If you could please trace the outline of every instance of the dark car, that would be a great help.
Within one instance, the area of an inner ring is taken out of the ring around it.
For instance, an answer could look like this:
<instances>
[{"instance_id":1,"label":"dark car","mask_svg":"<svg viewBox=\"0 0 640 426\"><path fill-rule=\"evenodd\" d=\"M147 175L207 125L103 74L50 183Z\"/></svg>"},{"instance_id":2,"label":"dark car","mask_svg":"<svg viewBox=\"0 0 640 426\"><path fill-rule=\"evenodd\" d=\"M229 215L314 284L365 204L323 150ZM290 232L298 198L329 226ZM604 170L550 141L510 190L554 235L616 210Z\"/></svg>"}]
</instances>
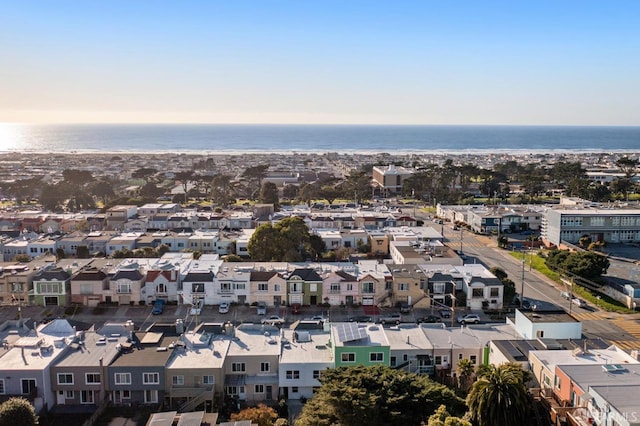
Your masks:
<instances>
[{"instance_id":1,"label":"dark car","mask_svg":"<svg viewBox=\"0 0 640 426\"><path fill-rule=\"evenodd\" d=\"M165 301L161 299L157 299L154 303L154 306L152 312L153 315L158 315L163 313L163 312Z\"/></svg>"},{"instance_id":2,"label":"dark car","mask_svg":"<svg viewBox=\"0 0 640 426\"><path fill-rule=\"evenodd\" d=\"M441 322L441 317L434 315L426 315L428 316L421 317L416 320L417 323L436 323Z\"/></svg>"},{"instance_id":3,"label":"dark car","mask_svg":"<svg viewBox=\"0 0 640 426\"><path fill-rule=\"evenodd\" d=\"M410 305L406 303L402 303L400 307L400 312L403 313L410 313L411 311L411 307Z\"/></svg>"},{"instance_id":4,"label":"dark car","mask_svg":"<svg viewBox=\"0 0 640 426\"><path fill-rule=\"evenodd\" d=\"M451 318L452 314L451 310L449 309L441 309L440 312L440 316L443 318Z\"/></svg>"},{"instance_id":5,"label":"dark car","mask_svg":"<svg viewBox=\"0 0 640 426\"><path fill-rule=\"evenodd\" d=\"M352 322L370 322L372 321L372 317L367 315L357 315L349 318L349 321Z\"/></svg>"}]
</instances>

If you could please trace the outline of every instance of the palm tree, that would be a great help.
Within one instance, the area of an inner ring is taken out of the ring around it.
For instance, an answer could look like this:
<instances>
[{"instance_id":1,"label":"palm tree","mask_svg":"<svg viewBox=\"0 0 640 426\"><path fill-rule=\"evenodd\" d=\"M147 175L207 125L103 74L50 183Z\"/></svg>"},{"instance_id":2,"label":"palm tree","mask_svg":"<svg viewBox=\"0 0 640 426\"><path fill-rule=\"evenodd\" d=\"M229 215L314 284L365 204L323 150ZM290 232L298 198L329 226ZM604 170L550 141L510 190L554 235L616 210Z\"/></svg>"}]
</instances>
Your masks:
<instances>
[{"instance_id":1,"label":"palm tree","mask_svg":"<svg viewBox=\"0 0 640 426\"><path fill-rule=\"evenodd\" d=\"M478 379L473 385L467 397L467 403L473 423L479 426L513 426L522 424L530 407L530 402L524 382L524 375L519 365L505 364L498 367L491 365L484 369L480 370Z\"/></svg>"},{"instance_id":2,"label":"palm tree","mask_svg":"<svg viewBox=\"0 0 640 426\"><path fill-rule=\"evenodd\" d=\"M470 385L474 372L474 364L468 359L463 359L458 362L457 367L457 373L459 385L460 389L466 393L469 389Z\"/></svg>"}]
</instances>

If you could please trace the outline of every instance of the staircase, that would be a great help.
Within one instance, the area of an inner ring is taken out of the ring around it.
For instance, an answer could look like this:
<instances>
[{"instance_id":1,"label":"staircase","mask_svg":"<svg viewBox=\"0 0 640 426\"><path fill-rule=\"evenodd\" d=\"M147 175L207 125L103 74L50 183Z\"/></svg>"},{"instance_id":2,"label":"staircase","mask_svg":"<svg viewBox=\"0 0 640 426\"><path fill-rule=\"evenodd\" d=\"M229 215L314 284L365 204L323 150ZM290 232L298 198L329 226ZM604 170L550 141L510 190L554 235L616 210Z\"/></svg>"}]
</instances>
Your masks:
<instances>
[{"instance_id":1,"label":"staircase","mask_svg":"<svg viewBox=\"0 0 640 426\"><path fill-rule=\"evenodd\" d=\"M182 404L178 409L179 412L190 412L192 411L201 404L205 403L208 400L213 400L213 388L209 389L206 389L194 397Z\"/></svg>"}]
</instances>

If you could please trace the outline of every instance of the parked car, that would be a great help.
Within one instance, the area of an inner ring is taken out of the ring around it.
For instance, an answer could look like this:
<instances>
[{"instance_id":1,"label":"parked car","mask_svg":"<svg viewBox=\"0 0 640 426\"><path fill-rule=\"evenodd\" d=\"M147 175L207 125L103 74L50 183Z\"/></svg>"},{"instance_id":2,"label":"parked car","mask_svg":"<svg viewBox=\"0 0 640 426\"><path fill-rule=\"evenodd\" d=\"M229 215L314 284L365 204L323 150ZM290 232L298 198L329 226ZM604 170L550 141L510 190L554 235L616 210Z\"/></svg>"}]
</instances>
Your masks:
<instances>
[{"instance_id":1,"label":"parked car","mask_svg":"<svg viewBox=\"0 0 640 426\"><path fill-rule=\"evenodd\" d=\"M452 313L450 309L441 309L440 312L440 316L443 318L447 319L451 318L452 314Z\"/></svg>"},{"instance_id":2,"label":"parked car","mask_svg":"<svg viewBox=\"0 0 640 426\"><path fill-rule=\"evenodd\" d=\"M224 314L228 313L229 311L229 304L225 302L222 302L219 306L218 311L219 313Z\"/></svg>"},{"instance_id":3,"label":"parked car","mask_svg":"<svg viewBox=\"0 0 640 426\"><path fill-rule=\"evenodd\" d=\"M441 317L436 315L428 315L426 316L417 318L416 322L419 324L422 323L436 323L441 322Z\"/></svg>"},{"instance_id":4,"label":"parked car","mask_svg":"<svg viewBox=\"0 0 640 426\"><path fill-rule=\"evenodd\" d=\"M401 313L389 313L391 314L381 315L379 322L382 324L398 324L402 321L402 317Z\"/></svg>"},{"instance_id":5,"label":"parked car","mask_svg":"<svg viewBox=\"0 0 640 426\"><path fill-rule=\"evenodd\" d=\"M316 315L309 318L305 318L304 320L309 321L319 321L323 323L329 319L321 315Z\"/></svg>"},{"instance_id":6,"label":"parked car","mask_svg":"<svg viewBox=\"0 0 640 426\"><path fill-rule=\"evenodd\" d=\"M402 303L400 307L400 312L403 313L410 313L411 311L411 307L410 305L406 303Z\"/></svg>"},{"instance_id":7,"label":"parked car","mask_svg":"<svg viewBox=\"0 0 640 426\"><path fill-rule=\"evenodd\" d=\"M163 313L165 302L163 299L156 299L154 303L152 313L154 315L158 315Z\"/></svg>"},{"instance_id":8,"label":"parked car","mask_svg":"<svg viewBox=\"0 0 640 426\"><path fill-rule=\"evenodd\" d=\"M581 299L577 298L573 298L572 301L573 304L578 306L579 307L586 307L587 305L585 301Z\"/></svg>"},{"instance_id":9,"label":"parked car","mask_svg":"<svg viewBox=\"0 0 640 426\"><path fill-rule=\"evenodd\" d=\"M355 315L357 316L353 316L349 317L349 321L352 322L370 322L372 321L372 317L367 315Z\"/></svg>"},{"instance_id":10,"label":"parked car","mask_svg":"<svg viewBox=\"0 0 640 426\"><path fill-rule=\"evenodd\" d=\"M203 307L204 305L204 301L201 299L194 304L192 304L190 311L190 315L194 316L196 315L200 315Z\"/></svg>"},{"instance_id":11,"label":"parked car","mask_svg":"<svg viewBox=\"0 0 640 426\"><path fill-rule=\"evenodd\" d=\"M468 324L470 323L477 324L480 322L480 318L478 314L466 314L468 315L461 316L457 318L457 322L460 324Z\"/></svg>"},{"instance_id":12,"label":"parked car","mask_svg":"<svg viewBox=\"0 0 640 426\"><path fill-rule=\"evenodd\" d=\"M567 300L570 300L572 298L570 293L568 292L561 292L561 297Z\"/></svg>"},{"instance_id":13,"label":"parked car","mask_svg":"<svg viewBox=\"0 0 640 426\"><path fill-rule=\"evenodd\" d=\"M268 317L263 319L262 319L261 323L264 324L269 325L280 326L282 325L286 322L283 318L276 315L272 315Z\"/></svg>"},{"instance_id":14,"label":"parked car","mask_svg":"<svg viewBox=\"0 0 640 426\"><path fill-rule=\"evenodd\" d=\"M260 315L266 315L267 308L266 303L261 301L257 303L257 314Z\"/></svg>"}]
</instances>

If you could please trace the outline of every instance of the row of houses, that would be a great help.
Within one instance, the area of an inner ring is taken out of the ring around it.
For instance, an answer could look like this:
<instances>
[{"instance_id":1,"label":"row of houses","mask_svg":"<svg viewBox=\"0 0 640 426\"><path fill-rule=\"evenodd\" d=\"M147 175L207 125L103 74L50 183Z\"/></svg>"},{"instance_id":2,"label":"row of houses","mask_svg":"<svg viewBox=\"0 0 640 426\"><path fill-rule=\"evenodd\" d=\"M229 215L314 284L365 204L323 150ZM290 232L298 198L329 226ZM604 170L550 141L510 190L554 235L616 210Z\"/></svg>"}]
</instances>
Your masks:
<instances>
[{"instance_id":1,"label":"row of houses","mask_svg":"<svg viewBox=\"0 0 640 426\"><path fill-rule=\"evenodd\" d=\"M345 366L383 365L455 383L458 363L468 359L474 366L515 362L532 372L533 382L528 384L556 402L553 415L595 418L602 424L618 415L623 418L621 408L640 405L636 392L640 368L637 358L599 340L581 341L581 324L563 312L526 313L518 311L516 317L506 323L451 328L438 324L405 324L389 328L369 323L300 322L287 329L252 324L204 323L188 330L181 318L172 323L155 323L145 330L135 330L133 323L107 323L98 330L78 330L62 318L29 330L22 321L4 323L0 329L3 345L0 351L0 398L19 395L30 399L39 411L62 405L98 406L105 400L117 405L151 404L184 412L193 410L223 396L252 403L268 402L283 398L289 399L310 398L320 385L319 380L326 369ZM638 424L618 420L620 425Z\"/></svg>"},{"instance_id":2,"label":"row of houses","mask_svg":"<svg viewBox=\"0 0 640 426\"><path fill-rule=\"evenodd\" d=\"M225 262L216 255L203 255L196 260L191 253L168 253L160 258L132 259L114 259L104 258L56 260L53 256L39 258L27 264L7 264L0 272L0 297L5 304L34 304L44 306L66 306L72 303L96 307L99 303L136 304L148 304L158 299L180 304L189 304L202 300L205 305L216 305L224 303L252 304L262 302L270 306L291 305L378 305L391 306L402 303L429 307L434 302L450 306L458 291L465 293L466 306L472 309L490 308L498 309L503 306L504 284L482 265L409 265L383 264L373 260L362 260L358 262L317 263L255 262Z\"/></svg>"}]
</instances>

